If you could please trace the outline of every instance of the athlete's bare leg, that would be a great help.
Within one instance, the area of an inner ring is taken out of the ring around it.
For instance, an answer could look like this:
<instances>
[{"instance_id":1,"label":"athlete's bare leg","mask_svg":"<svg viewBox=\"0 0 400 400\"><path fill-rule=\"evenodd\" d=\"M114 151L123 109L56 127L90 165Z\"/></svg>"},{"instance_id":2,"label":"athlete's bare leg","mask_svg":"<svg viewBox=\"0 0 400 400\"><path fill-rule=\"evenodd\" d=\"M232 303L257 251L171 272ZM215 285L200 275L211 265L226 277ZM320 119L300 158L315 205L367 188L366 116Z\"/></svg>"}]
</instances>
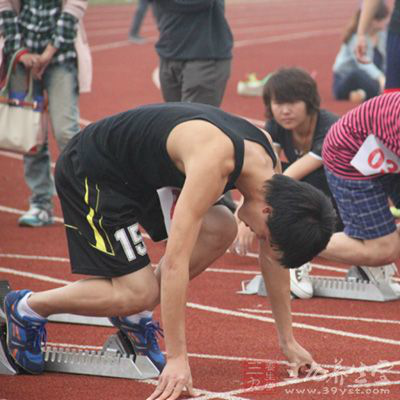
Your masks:
<instances>
[{"instance_id":1,"label":"athlete's bare leg","mask_svg":"<svg viewBox=\"0 0 400 400\"><path fill-rule=\"evenodd\" d=\"M111 316L118 315L122 316L134 314L144 310L152 310L159 302L159 269L154 273L153 267L149 266L130 274L115 278L105 278L97 277L84 279L63 287L42 292L33 293L28 300L29 306L40 315L46 317L52 314L61 313L68 313L91 316ZM231 212L225 206L213 206L205 216L190 264L190 275L191 279L199 274L218 258L223 255L236 236L236 222Z\"/></svg>"},{"instance_id":2,"label":"athlete's bare leg","mask_svg":"<svg viewBox=\"0 0 400 400\"><path fill-rule=\"evenodd\" d=\"M320 253L320 256L329 260L355 265L380 266L394 262L400 257L400 230L398 226L397 231L379 238L370 240L362 240L354 239L341 232L333 235L330 240L326 249Z\"/></svg>"},{"instance_id":3,"label":"athlete's bare leg","mask_svg":"<svg viewBox=\"0 0 400 400\"><path fill-rule=\"evenodd\" d=\"M29 306L40 315L46 317L49 315L59 313L68 313L91 316L110 316L119 315L121 316L133 314L145 310L150 309L159 297L159 285L152 267L149 265L137 271L117 278L104 278L98 277L83 279L72 284L62 287L42 292L33 293L28 300Z\"/></svg>"},{"instance_id":4,"label":"athlete's bare leg","mask_svg":"<svg viewBox=\"0 0 400 400\"><path fill-rule=\"evenodd\" d=\"M205 215L198 239L194 248L191 259L189 269L191 279L195 278L216 260L225 253L237 235L237 223L231 211L225 206L218 205L211 208ZM156 270L157 279L160 281L160 273L162 266L162 258Z\"/></svg>"}]
</instances>

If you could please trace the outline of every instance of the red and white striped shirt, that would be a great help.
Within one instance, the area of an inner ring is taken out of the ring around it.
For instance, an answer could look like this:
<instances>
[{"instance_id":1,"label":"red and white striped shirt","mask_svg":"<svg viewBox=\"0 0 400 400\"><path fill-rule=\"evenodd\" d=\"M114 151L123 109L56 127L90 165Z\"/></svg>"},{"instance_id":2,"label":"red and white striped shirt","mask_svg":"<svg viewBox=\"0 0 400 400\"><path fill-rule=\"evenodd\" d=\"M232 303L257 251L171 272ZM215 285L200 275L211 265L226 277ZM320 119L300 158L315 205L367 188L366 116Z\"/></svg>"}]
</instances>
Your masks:
<instances>
[{"instance_id":1,"label":"red and white striped shirt","mask_svg":"<svg viewBox=\"0 0 400 400\"><path fill-rule=\"evenodd\" d=\"M394 92L375 97L347 113L331 127L324 141L322 154L324 164L333 174L347 179L362 180L370 179L387 173L400 173L400 92Z\"/></svg>"}]
</instances>

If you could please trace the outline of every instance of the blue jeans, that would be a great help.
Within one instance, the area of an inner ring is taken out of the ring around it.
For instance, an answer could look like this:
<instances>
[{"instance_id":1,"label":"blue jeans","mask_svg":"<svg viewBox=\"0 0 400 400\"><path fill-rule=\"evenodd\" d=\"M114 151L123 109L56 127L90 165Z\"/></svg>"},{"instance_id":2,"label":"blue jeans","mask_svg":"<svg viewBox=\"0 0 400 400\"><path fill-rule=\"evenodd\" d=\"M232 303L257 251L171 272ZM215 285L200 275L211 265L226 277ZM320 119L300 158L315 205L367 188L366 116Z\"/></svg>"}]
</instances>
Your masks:
<instances>
[{"instance_id":1,"label":"blue jeans","mask_svg":"<svg viewBox=\"0 0 400 400\"><path fill-rule=\"evenodd\" d=\"M360 69L355 69L348 74L343 76L338 74L334 73L333 82L333 91L334 95L337 100L348 100L351 91L362 89L366 92L366 100L376 96L380 94L380 86L378 81L372 78L364 71Z\"/></svg>"},{"instance_id":2,"label":"blue jeans","mask_svg":"<svg viewBox=\"0 0 400 400\"><path fill-rule=\"evenodd\" d=\"M389 31L387 39L387 55L386 76L386 80L385 89L400 89L400 34Z\"/></svg>"},{"instance_id":3,"label":"blue jeans","mask_svg":"<svg viewBox=\"0 0 400 400\"><path fill-rule=\"evenodd\" d=\"M61 65L51 65L47 67L41 81L34 81L34 95L41 95L45 90L48 94L49 108L49 115L53 133L55 137L60 151L62 151L72 137L80 131L79 120L79 94L77 68L74 63L69 62ZM53 209L52 197L55 193L54 181L51 172L51 161L47 141L37 153L24 155L24 172L25 180L32 193L30 200L30 205L49 210ZM19 90L23 87L26 87L26 74L22 65L18 64L11 86L14 89Z\"/></svg>"}]
</instances>

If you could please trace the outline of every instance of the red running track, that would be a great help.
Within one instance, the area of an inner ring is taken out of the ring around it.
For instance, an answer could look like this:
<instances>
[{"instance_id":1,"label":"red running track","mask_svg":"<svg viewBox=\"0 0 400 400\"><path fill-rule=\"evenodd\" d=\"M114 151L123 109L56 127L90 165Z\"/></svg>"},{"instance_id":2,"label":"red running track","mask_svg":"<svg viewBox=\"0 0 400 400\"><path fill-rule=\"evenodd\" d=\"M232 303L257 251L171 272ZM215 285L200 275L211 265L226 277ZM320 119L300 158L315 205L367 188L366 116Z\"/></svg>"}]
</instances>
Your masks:
<instances>
[{"instance_id":1,"label":"red running track","mask_svg":"<svg viewBox=\"0 0 400 400\"><path fill-rule=\"evenodd\" d=\"M296 338L330 373L323 381L317 381L306 375L296 379L288 379L284 358L279 349L268 303L263 297L237 295L242 280L252 278L258 271L256 258L225 255L206 272L190 284L187 314L187 337L194 385L202 395L201 399L338 399L400 399L400 302L379 303L326 299L294 300L292 304ZM359 4L359 0L338 0L334 2L317 0L250 0L228 2L227 15L235 35L235 44L233 70L222 108L256 120L264 120L262 99L241 97L236 92L237 82L252 71L261 77L280 66L298 65L315 72L324 107L340 114L351 108L350 103L334 101L331 94L331 66L340 43L341 30ZM151 72L158 63L154 48L157 32L150 13L146 18L142 32L150 41L144 45L130 45L126 39L134 5L90 7L85 18L94 59L94 85L92 93L81 96L81 115L84 123L142 104L162 101L161 96L151 79ZM7 279L14 289L29 288L36 291L55 287L80 278L70 274L63 226L60 221L53 227L30 230L17 227L17 218L27 207L28 192L23 182L21 158L0 152L0 279ZM14 400L73 399L101 400L116 399L120 400L145 399L154 388L155 381L141 382L128 380L46 373L40 377L23 375L11 377L0 376L0 399ZM50 323L48 327L49 342L56 345L100 347L112 332L112 328L64 325ZM249 369L247 362L262 362L272 370L272 390L262 393L244 390ZM337 265L332 272L322 267L313 269L315 273L344 275L346 268ZM161 245L148 244L154 264L158 261L163 251ZM56 215L61 218L60 208L57 202ZM51 140L54 158L58 154Z\"/></svg>"}]
</instances>

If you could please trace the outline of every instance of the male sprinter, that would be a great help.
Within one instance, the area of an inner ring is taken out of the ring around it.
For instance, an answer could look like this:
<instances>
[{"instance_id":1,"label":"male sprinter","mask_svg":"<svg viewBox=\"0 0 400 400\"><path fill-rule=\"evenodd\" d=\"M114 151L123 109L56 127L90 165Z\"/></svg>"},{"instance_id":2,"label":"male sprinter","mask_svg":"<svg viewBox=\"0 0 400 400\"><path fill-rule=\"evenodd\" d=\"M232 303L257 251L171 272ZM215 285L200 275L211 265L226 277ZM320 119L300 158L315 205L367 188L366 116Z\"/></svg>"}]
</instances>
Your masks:
<instances>
[{"instance_id":1,"label":"male sprinter","mask_svg":"<svg viewBox=\"0 0 400 400\"><path fill-rule=\"evenodd\" d=\"M365 274L368 279L374 282L388 278L396 272L392 265L385 265L398 261L400 256L400 229L390 211L388 199L390 197L396 207L400 207L400 92L393 92L376 97L351 110L332 126L325 139L323 147L323 160L328 182L335 199L345 227L343 233L334 233L326 249L321 254L324 258L354 265L363 265L360 272ZM393 284L394 290L398 291L398 284Z\"/></svg>"},{"instance_id":2,"label":"male sprinter","mask_svg":"<svg viewBox=\"0 0 400 400\"><path fill-rule=\"evenodd\" d=\"M233 214L217 201L224 193L236 187L245 197L238 215L256 234L260 241L260 263L265 279L276 322L281 349L289 361L295 375L304 364L319 369L308 352L294 340L291 324L289 271L281 267L295 268L304 264L325 248L333 231L335 220L335 213L329 200L319 191L311 186L278 174L280 168L271 144L265 133L248 122L208 105L185 103L170 103L140 107L102 120L87 127L72 140L60 157L56 169L56 182L65 220L71 263L73 272L93 276L61 288L35 293L25 290L10 292L5 299L8 333L8 347L16 362L30 373L43 372L43 359L40 344L47 316L56 312L110 317L113 323L137 342L137 348L145 353L162 369L164 361L155 338L157 327L152 321L150 312L160 301L165 337L167 362L155 391L148 399L176 399L186 387L190 396L194 394L186 346L185 325L185 309L188 281L198 275L226 251L236 235L236 223ZM155 241L168 238L166 251L157 271L153 271L139 229L139 223Z\"/></svg>"}]
</instances>

